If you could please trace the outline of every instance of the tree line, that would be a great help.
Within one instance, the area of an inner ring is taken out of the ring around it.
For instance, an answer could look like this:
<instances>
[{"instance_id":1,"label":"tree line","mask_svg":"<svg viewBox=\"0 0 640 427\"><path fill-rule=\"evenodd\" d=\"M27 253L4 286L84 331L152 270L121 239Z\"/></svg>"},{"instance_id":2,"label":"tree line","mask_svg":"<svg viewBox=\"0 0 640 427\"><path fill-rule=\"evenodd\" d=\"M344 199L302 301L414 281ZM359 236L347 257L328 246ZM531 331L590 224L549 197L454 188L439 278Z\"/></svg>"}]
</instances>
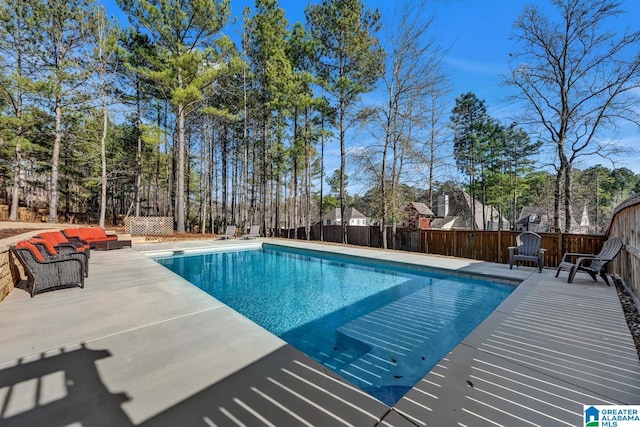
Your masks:
<instances>
[{"instance_id":1,"label":"tree line","mask_svg":"<svg viewBox=\"0 0 640 427\"><path fill-rule=\"evenodd\" d=\"M604 31L601 24L623 12L618 4L609 0L552 0L555 14L547 18L538 7L525 7L514 28L523 49L514 56L527 61L515 64L505 81L514 88L521 117L505 123L487 115L487 106L471 92L460 95L452 106L450 85L442 63L448 50L440 44L433 17L423 1L401 3L393 17L386 20L359 0L322 0L305 8L305 22L289 23L277 0L256 0L254 7L243 10L241 38L237 43L223 34L232 13L230 0L154 1L117 0L131 25L125 27L108 18L104 8L92 0L0 2L0 140L0 198L10 203L10 219L16 220L19 206L47 208L49 222L90 214L102 225L128 215L173 217L176 231L216 232L225 225L260 224L263 231L312 226L327 209L357 206L379 223L384 233L400 222L407 195L434 205L434 194L453 185L466 190L483 203L496 205L510 218L525 204L554 202L554 218L566 217L565 230L570 231L573 208L590 196L580 192L580 178L592 172L598 178L597 201L588 203L598 219L605 217L614 198L636 190L635 175L627 169L579 169L574 166L581 156L596 155L613 159L619 147L603 142L602 134L623 120L638 123L638 111L627 104L639 82L638 32ZM325 171L325 148L330 141L338 141L340 164L335 171ZM362 197L347 194L348 168L352 179L369 189ZM538 153L554 146L555 155L541 166ZM451 180L453 167L463 179ZM572 31L554 40L563 28ZM531 201L531 194L548 197Z\"/></svg>"}]
</instances>

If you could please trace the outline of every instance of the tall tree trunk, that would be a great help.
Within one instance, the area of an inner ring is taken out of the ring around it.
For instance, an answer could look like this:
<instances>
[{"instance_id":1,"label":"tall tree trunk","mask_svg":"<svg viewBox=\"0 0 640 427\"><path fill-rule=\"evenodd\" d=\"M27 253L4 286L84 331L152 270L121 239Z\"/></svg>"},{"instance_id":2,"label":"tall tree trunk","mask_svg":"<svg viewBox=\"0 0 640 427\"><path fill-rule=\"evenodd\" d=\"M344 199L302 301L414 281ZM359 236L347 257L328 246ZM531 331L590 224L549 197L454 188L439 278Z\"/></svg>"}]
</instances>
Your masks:
<instances>
[{"instance_id":1,"label":"tall tree trunk","mask_svg":"<svg viewBox=\"0 0 640 427\"><path fill-rule=\"evenodd\" d=\"M345 216L346 206L345 183L346 156L345 143L345 116L346 114L344 102L341 102L339 108L339 128L340 150L340 178L339 193L340 201L341 223L341 229L342 243L347 244L347 222Z\"/></svg>"},{"instance_id":2,"label":"tall tree trunk","mask_svg":"<svg viewBox=\"0 0 640 427\"><path fill-rule=\"evenodd\" d=\"M22 166L22 161L21 140L23 131L22 120L23 99L22 86L22 81L18 82L16 98L16 117L18 124L16 130L15 161L11 201L10 214L10 221L18 221L18 213L20 189L20 178ZM22 53L21 46L19 43L17 51L16 65L18 78L20 80L22 79Z\"/></svg>"},{"instance_id":3,"label":"tall tree trunk","mask_svg":"<svg viewBox=\"0 0 640 427\"><path fill-rule=\"evenodd\" d=\"M12 192L12 196L10 212L10 221L18 221L19 192L20 188L20 176L21 172L22 156L20 140L20 136L18 136L15 149L15 160L13 181ZM21 129L16 134L21 135ZM18 126L19 130L23 126Z\"/></svg>"},{"instance_id":4,"label":"tall tree trunk","mask_svg":"<svg viewBox=\"0 0 640 427\"><path fill-rule=\"evenodd\" d=\"M266 106L266 94L265 97L265 101L262 106L263 110L262 125L262 171L261 182L262 186L260 195L262 212L261 213L263 229L265 230L266 235L268 235L267 230L269 230L267 223L267 217L266 213L267 205L267 168L268 160L267 156L268 152L267 148L268 138L268 131L267 127L268 123L268 112Z\"/></svg>"},{"instance_id":5,"label":"tall tree trunk","mask_svg":"<svg viewBox=\"0 0 640 427\"><path fill-rule=\"evenodd\" d=\"M185 139L184 116L184 105L180 103L178 104L177 125L178 148L177 157L176 210L176 229L178 233L185 233Z\"/></svg>"},{"instance_id":6,"label":"tall tree trunk","mask_svg":"<svg viewBox=\"0 0 640 427\"><path fill-rule=\"evenodd\" d=\"M569 233L573 232L573 217L572 194L572 163L567 163L564 178L564 191L565 213L565 228L564 232Z\"/></svg>"},{"instance_id":7,"label":"tall tree trunk","mask_svg":"<svg viewBox=\"0 0 640 427\"><path fill-rule=\"evenodd\" d=\"M58 200L59 196L58 191L59 161L60 149L62 138L62 103L61 96L57 94L55 101L55 135L52 154L51 165L50 192L49 215L49 221L53 223L57 223L58 217L57 213L58 207Z\"/></svg>"},{"instance_id":8,"label":"tall tree trunk","mask_svg":"<svg viewBox=\"0 0 640 427\"><path fill-rule=\"evenodd\" d=\"M323 194L324 172L324 116L321 120L321 156L320 160L321 166L320 164L321 169L320 184L320 201L319 206L320 228L320 241L323 241L324 238L323 233L323 224L322 220L323 212L323 200L324 196Z\"/></svg>"},{"instance_id":9,"label":"tall tree trunk","mask_svg":"<svg viewBox=\"0 0 640 427\"><path fill-rule=\"evenodd\" d=\"M227 214L228 212L228 170L228 130L226 124L222 124L221 147L221 174L222 218L223 225L227 226L228 222Z\"/></svg>"},{"instance_id":10,"label":"tall tree trunk","mask_svg":"<svg viewBox=\"0 0 640 427\"><path fill-rule=\"evenodd\" d=\"M560 222L560 216L562 196L562 190L561 192L564 170L562 166L558 169L554 185L554 218L553 225L554 231L561 231Z\"/></svg>"},{"instance_id":11,"label":"tall tree trunk","mask_svg":"<svg viewBox=\"0 0 640 427\"><path fill-rule=\"evenodd\" d=\"M185 105L180 101L177 106L177 135L178 139L177 168L176 222L177 222L176 228L178 233L185 233L185 141ZM183 89L182 73L180 69L178 69L178 87Z\"/></svg>"},{"instance_id":12,"label":"tall tree trunk","mask_svg":"<svg viewBox=\"0 0 640 427\"><path fill-rule=\"evenodd\" d=\"M107 190L107 178L106 155L106 143L108 127L108 115L106 95L104 85L104 81L101 81L100 86L100 91L102 102L102 131L100 141L101 169L101 202L99 223L100 227L105 227L106 208Z\"/></svg>"},{"instance_id":13,"label":"tall tree trunk","mask_svg":"<svg viewBox=\"0 0 640 427\"><path fill-rule=\"evenodd\" d=\"M242 225L246 228L252 224L247 224L248 218L248 167L249 163L248 130L248 117L246 81L246 68L243 67L243 134L242 142L243 144L243 172L242 183L243 189L242 219Z\"/></svg>"},{"instance_id":14,"label":"tall tree trunk","mask_svg":"<svg viewBox=\"0 0 640 427\"><path fill-rule=\"evenodd\" d=\"M140 197L142 181L142 132L141 109L140 80L140 76L136 73L136 115L137 137L136 167L136 177L135 200L135 216L140 218L141 210L140 203L141 205Z\"/></svg>"}]
</instances>

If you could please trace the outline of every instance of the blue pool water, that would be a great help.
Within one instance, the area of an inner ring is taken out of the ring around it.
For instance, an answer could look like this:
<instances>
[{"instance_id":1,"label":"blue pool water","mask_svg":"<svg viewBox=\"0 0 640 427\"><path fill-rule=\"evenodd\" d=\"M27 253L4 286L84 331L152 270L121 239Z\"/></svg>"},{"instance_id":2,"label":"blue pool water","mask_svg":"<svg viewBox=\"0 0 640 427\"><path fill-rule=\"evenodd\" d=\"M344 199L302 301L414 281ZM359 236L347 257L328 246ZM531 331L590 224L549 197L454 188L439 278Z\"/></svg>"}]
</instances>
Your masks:
<instances>
[{"instance_id":1,"label":"blue pool water","mask_svg":"<svg viewBox=\"0 0 640 427\"><path fill-rule=\"evenodd\" d=\"M260 250L220 252L159 258L158 262L289 343L386 404L393 405L441 359L493 311L514 290L513 286L430 273L351 258L282 249L267 245Z\"/></svg>"}]
</instances>

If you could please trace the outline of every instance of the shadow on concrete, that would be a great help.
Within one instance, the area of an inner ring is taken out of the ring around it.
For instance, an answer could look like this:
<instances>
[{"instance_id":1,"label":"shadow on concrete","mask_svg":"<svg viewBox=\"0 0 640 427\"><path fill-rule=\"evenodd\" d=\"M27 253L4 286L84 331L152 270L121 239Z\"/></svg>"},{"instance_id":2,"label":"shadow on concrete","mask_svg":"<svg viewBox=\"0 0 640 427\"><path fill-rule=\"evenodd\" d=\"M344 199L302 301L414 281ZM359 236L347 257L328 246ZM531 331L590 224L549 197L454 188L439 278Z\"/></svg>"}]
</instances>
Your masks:
<instances>
[{"instance_id":1,"label":"shadow on concrete","mask_svg":"<svg viewBox=\"0 0 640 427\"><path fill-rule=\"evenodd\" d=\"M60 350L16 361L16 365L0 370L0 425L5 426L41 425L52 426L64 426L72 424L88 426L128 426L132 425L126 414L122 410L120 405L130 399L124 393L111 393L102 382L95 365L95 361L112 356L107 350L90 350L80 344L77 348Z\"/></svg>"},{"instance_id":2,"label":"shadow on concrete","mask_svg":"<svg viewBox=\"0 0 640 427\"><path fill-rule=\"evenodd\" d=\"M251 365L160 412L137 425L146 426L206 425L212 426L265 425L291 426L306 425L343 425L376 426L386 417L392 417L397 426L415 426L385 405L335 375L291 346L286 345ZM49 352L27 360L21 359L14 365L0 370L0 426L31 426L35 425L58 426L74 425L93 426L133 426L134 424L122 408L122 404L133 401L126 393L111 393L104 384L96 367L96 361L112 356L108 350L88 350L84 344L74 349L62 349L55 353Z\"/></svg>"},{"instance_id":3,"label":"shadow on concrete","mask_svg":"<svg viewBox=\"0 0 640 427\"><path fill-rule=\"evenodd\" d=\"M218 426L238 426L275 425L279 426L318 425L326 426L335 425L375 426L389 413L390 408L340 378L293 347L286 345L260 360L146 421L141 425L148 426L201 425Z\"/></svg>"}]
</instances>

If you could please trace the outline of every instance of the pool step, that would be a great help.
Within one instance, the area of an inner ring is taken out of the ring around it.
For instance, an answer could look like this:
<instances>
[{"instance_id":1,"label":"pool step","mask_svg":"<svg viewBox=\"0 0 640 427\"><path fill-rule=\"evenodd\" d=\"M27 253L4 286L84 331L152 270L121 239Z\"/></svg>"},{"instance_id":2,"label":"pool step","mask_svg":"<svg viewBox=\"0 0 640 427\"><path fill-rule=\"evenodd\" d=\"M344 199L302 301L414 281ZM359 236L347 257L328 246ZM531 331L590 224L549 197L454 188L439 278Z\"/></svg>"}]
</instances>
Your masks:
<instances>
[{"instance_id":1,"label":"pool step","mask_svg":"<svg viewBox=\"0 0 640 427\"><path fill-rule=\"evenodd\" d=\"M458 292L459 283L444 279L436 286L426 287L350 322L336 330L336 345L342 351L324 364L334 369L334 364L341 373L364 389L375 387L373 384L404 390L409 387L440 360L452 346L452 342L458 342L459 331L465 331L468 322L458 315L472 310L478 299L476 296ZM361 352L364 347L370 349L365 353Z\"/></svg>"}]
</instances>

